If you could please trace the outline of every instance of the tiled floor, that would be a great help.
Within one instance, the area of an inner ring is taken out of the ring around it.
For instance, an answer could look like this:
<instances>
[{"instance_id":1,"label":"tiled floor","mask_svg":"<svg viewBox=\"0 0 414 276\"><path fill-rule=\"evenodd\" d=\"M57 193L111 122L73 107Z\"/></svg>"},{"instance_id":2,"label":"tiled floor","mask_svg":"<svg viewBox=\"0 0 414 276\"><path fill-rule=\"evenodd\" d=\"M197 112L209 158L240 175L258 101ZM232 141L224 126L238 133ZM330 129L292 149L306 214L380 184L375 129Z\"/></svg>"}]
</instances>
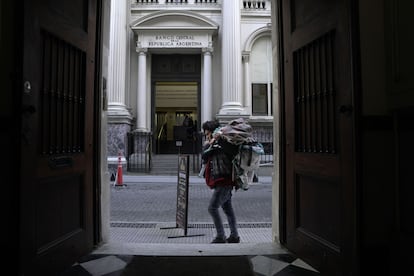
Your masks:
<instances>
[{"instance_id":1,"label":"tiled floor","mask_svg":"<svg viewBox=\"0 0 414 276\"><path fill-rule=\"evenodd\" d=\"M102 275L110 276L121 275L143 275L148 276L152 275L157 276L190 275L194 276L203 275L219 276L224 275L228 276L233 275L244 275L239 273L233 274L235 271L233 266L219 272L212 270L211 271L201 270L199 266L191 265L194 261L194 258L205 258L206 268L217 263L210 263L209 257L187 257L189 256L173 257L141 256L125 255L114 255L92 254L82 259L68 270L61 276L68 276L75 275L79 276ZM319 274L310 268L303 262L288 254L280 254L276 255L235 256L225 256L220 258L223 263L229 263L228 258L244 257L245 259L241 259L239 264L234 264L240 268L244 260L248 264L242 272L246 275L253 275L260 276L264 275L281 276L310 276ZM177 267L185 267L185 270L169 270L173 262L177 262L180 257L185 265ZM127 268L132 265L138 273L131 274ZM157 259L157 264L150 264L155 262ZM159 265L164 261L165 265ZM229 268L234 270L229 272ZM142 270L138 269L142 266ZM198 261L203 263L203 260ZM165 268L160 267L165 266Z\"/></svg>"},{"instance_id":2,"label":"tiled floor","mask_svg":"<svg viewBox=\"0 0 414 276\"><path fill-rule=\"evenodd\" d=\"M118 275L173 276L177 275L184 276L205 276L209 275L214 276L248 275L255 276L305 276L320 275L315 270L304 262L282 248L273 243L261 244L178 244L129 244L113 243L103 245L89 255L81 259L61 276L67 276L76 275L81 276L100 275L113 276Z\"/></svg>"},{"instance_id":3,"label":"tiled floor","mask_svg":"<svg viewBox=\"0 0 414 276\"><path fill-rule=\"evenodd\" d=\"M111 221L108 231L109 241L95 250L89 255L82 258L60 276L84 275L107 276L124 275L167 276L244 276L305 276L320 275L317 271L276 243L272 242L272 233L270 219L261 219L265 206L257 205L265 201L254 201L255 206L259 207L244 209L248 200L244 198L253 194L239 194L235 201L237 205L237 199L242 200L243 204L237 207L240 211L239 222L239 233L242 239L240 244L209 244L215 234L214 228L204 208L197 205L191 205L190 221L187 236L183 237L183 229L170 227L176 224L170 220L175 218L174 214L166 215L164 213L168 206L174 204L174 196L169 204L164 190L170 188L172 195L175 190L175 184L169 186L164 183L172 180L158 176L138 179L131 177L130 182L140 183L140 187L130 184L126 190L116 190L112 195L113 211L127 210L144 211L130 218L126 217L116 217L116 221ZM203 185L195 185L201 180L197 178L192 180L192 192L193 202L203 206L207 204L208 192ZM252 192L267 194L270 185L257 186ZM154 188L162 185L158 183L163 183L163 198L153 199L159 194L148 194L159 190ZM248 213L253 216L257 222L252 223ZM147 191L148 198L144 198L143 190ZM163 211L153 214L154 209ZM145 189L146 182L151 189ZM156 206L148 205L155 202ZM203 199L206 204L200 204ZM149 202L144 207L143 202ZM228 233L228 228L225 223L225 228ZM257 213L251 214L252 209ZM158 217L158 221L151 220Z\"/></svg>"}]
</instances>

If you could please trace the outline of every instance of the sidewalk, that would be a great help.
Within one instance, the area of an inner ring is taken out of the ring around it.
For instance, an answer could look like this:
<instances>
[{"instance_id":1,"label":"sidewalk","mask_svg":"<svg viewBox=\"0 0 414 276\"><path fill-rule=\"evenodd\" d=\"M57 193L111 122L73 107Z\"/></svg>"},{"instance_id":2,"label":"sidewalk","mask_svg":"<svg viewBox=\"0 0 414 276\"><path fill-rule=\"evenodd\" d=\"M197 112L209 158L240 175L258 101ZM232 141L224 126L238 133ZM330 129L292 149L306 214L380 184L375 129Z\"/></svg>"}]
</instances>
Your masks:
<instances>
[{"instance_id":1,"label":"sidewalk","mask_svg":"<svg viewBox=\"0 0 414 276\"><path fill-rule=\"evenodd\" d=\"M177 178L173 176L161 176L127 174L123 176L125 187L111 187L111 242L129 243L198 244L208 244L215 237L215 230L207 210L208 202L212 191L205 184L204 179L197 176L189 176L189 185L188 214L187 236L182 228L176 228L176 212ZM268 176L261 176L258 183L253 183L248 191L236 191L233 196L233 205L236 213L242 243L263 243L272 242L271 229L271 200L272 178ZM221 212L226 231L229 231L225 215Z\"/></svg>"}]
</instances>

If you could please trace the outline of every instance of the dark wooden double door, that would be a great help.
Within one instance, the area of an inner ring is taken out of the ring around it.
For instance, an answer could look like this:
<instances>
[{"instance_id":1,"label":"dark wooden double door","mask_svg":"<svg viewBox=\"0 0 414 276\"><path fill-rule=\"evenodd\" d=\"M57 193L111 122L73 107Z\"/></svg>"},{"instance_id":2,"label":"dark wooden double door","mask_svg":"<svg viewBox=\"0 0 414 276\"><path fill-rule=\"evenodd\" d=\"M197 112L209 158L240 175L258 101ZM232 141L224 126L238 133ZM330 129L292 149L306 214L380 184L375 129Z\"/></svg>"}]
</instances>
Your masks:
<instances>
[{"instance_id":1,"label":"dark wooden double door","mask_svg":"<svg viewBox=\"0 0 414 276\"><path fill-rule=\"evenodd\" d=\"M99 49L98 33L100 10L99 1L91 0L35 1L25 0L22 5L23 9L22 18L24 25L22 84L17 91L21 94L21 126L19 206L20 229L19 238L20 250L19 275L51 275L74 263L80 256L88 254L96 243L94 230L97 223L93 215L97 216L96 199L97 183L95 163L99 146L97 140L95 112L99 112L97 105L99 97L98 83Z\"/></svg>"},{"instance_id":2,"label":"dark wooden double door","mask_svg":"<svg viewBox=\"0 0 414 276\"><path fill-rule=\"evenodd\" d=\"M97 202L94 169L96 155L94 127L99 120L94 112L97 98L96 91L96 41L97 5L94 0L86 1L26 1L24 3L24 39L23 76L25 89L22 93L23 114L22 119L20 206L20 257L22 274L29 275L37 270L43 273L57 271L92 250L99 217L98 209L93 206ZM333 1L325 0L311 1L299 0L293 1L281 0L276 2L281 16L280 27L282 80L283 140L282 148L284 165L281 174L286 183L283 193L282 227L282 241L290 250L328 275L352 274L356 270L356 209L354 179L355 152L353 102L353 70L351 1Z\"/></svg>"},{"instance_id":3,"label":"dark wooden double door","mask_svg":"<svg viewBox=\"0 0 414 276\"><path fill-rule=\"evenodd\" d=\"M352 1L336 1L322 0L312 1L298 0L292 1L282 0L277 2L280 16L279 24L281 77L282 129L282 145L283 157L282 161L283 213L282 242L292 251L321 271L324 275L350 275L357 270L356 257L357 251L355 165L354 81L353 44L354 34L352 28Z\"/></svg>"}]
</instances>

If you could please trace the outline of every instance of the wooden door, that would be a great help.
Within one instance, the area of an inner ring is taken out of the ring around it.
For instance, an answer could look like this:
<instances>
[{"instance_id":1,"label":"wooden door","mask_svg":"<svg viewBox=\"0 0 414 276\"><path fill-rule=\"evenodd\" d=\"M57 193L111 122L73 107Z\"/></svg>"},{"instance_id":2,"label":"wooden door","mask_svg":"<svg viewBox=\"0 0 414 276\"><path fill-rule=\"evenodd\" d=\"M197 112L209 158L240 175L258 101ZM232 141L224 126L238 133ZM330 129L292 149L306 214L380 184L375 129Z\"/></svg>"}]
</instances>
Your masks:
<instances>
[{"instance_id":1,"label":"wooden door","mask_svg":"<svg viewBox=\"0 0 414 276\"><path fill-rule=\"evenodd\" d=\"M286 221L282 233L286 233L284 242L288 249L327 275L349 275L356 270L356 229L355 148L354 118L355 114L353 66L353 34L351 30L352 1L344 0L333 1L329 0L308 1L304 0L282 0L278 2L282 17L282 27L278 30L281 35L283 58L280 63L283 74L284 118L285 165L284 178Z\"/></svg>"},{"instance_id":2,"label":"wooden door","mask_svg":"<svg viewBox=\"0 0 414 276\"><path fill-rule=\"evenodd\" d=\"M96 0L33 1L25 0L23 13L24 27L22 114L20 209L20 266L22 275L49 275L72 263L80 256L89 252L93 246L93 165L94 139L93 134L94 116L94 89L96 30Z\"/></svg>"}]
</instances>

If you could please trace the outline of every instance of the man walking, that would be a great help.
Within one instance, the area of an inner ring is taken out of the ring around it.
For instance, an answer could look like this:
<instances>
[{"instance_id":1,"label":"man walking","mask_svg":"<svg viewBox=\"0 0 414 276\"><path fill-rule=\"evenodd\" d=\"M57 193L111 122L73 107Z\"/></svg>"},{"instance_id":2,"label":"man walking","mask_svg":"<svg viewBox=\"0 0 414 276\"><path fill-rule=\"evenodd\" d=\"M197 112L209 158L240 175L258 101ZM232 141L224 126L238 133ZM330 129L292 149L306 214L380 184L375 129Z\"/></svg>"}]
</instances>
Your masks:
<instances>
[{"instance_id":1,"label":"man walking","mask_svg":"<svg viewBox=\"0 0 414 276\"><path fill-rule=\"evenodd\" d=\"M236 218L232 205L232 195L235 184L233 180L233 166L232 161L238 150L238 146L229 143L220 136L220 131L219 124L215 121L207 121L203 123L202 128L206 137L206 143L203 149L202 159L205 164L205 171L204 175L206 183L210 188L214 190L210 200L208 210L213 220L216 230L216 236L211 243L240 243L240 238L238 232ZM230 233L229 237L226 239L224 227L219 211L220 206L223 210L229 223Z\"/></svg>"}]
</instances>

